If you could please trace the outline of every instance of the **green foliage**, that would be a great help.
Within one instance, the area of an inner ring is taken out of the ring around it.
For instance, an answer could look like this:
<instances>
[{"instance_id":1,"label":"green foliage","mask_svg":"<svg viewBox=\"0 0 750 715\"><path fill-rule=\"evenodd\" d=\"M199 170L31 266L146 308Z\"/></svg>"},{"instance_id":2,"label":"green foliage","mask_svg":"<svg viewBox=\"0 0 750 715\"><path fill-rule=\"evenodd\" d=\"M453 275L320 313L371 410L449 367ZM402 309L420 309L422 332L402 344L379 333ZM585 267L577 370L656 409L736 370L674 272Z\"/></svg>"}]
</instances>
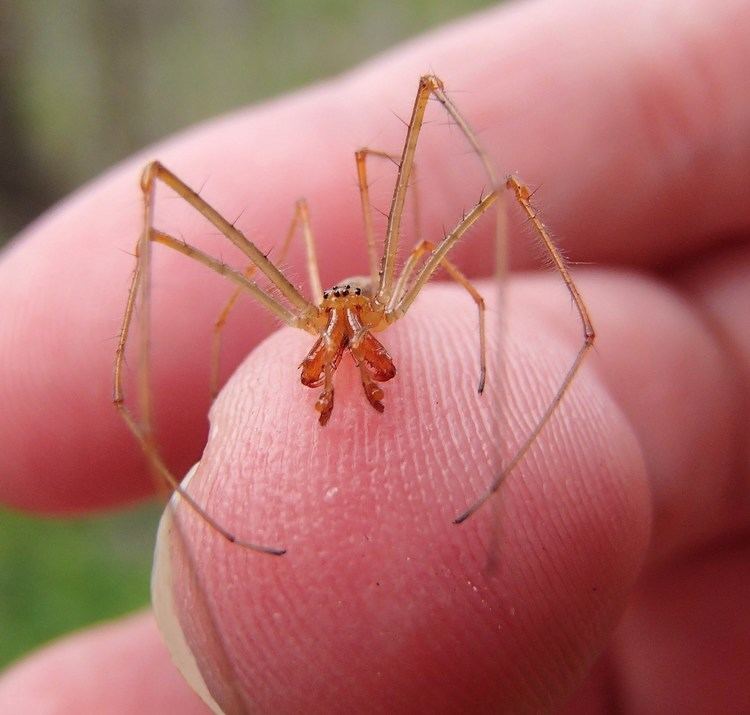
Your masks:
<instances>
[{"instance_id":1,"label":"green foliage","mask_svg":"<svg viewBox=\"0 0 750 715\"><path fill-rule=\"evenodd\" d=\"M109 516L66 520L28 517L6 510L0 511L0 667L31 648L61 634L99 620L108 619L148 605L148 587L156 525L162 505L151 505Z\"/></svg>"}]
</instances>

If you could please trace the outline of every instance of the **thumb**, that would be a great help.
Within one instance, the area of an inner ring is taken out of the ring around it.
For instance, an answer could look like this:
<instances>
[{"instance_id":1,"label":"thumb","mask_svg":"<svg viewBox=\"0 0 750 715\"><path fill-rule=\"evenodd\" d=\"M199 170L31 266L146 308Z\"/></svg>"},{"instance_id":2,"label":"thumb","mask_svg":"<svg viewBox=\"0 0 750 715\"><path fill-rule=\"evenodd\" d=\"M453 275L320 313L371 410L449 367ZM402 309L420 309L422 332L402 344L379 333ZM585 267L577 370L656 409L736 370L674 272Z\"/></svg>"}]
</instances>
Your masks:
<instances>
[{"instance_id":1,"label":"thumb","mask_svg":"<svg viewBox=\"0 0 750 715\"><path fill-rule=\"evenodd\" d=\"M575 353L576 344L549 330L546 291L558 289L552 277L534 284L533 300L523 280L515 280L505 346L507 385L491 359L485 395L476 394L477 336L473 303L455 286L428 286L407 316L379 336L396 363L397 377L384 385L385 413L379 414L366 403L355 368L344 358L336 375L336 404L328 426L320 428L313 407L317 391L301 387L297 367L311 345L311 336L285 328L262 343L236 372L212 408L209 443L188 487L192 495L240 538L288 549L283 557L258 554L227 543L176 499L162 526L153 586L157 617L177 659L191 661L189 679L225 711L308 712L312 702L320 712L476 710L512 711L559 702L582 678L619 615L645 549L649 522L643 465L631 431L590 368L584 369L540 439L493 499L462 526L451 521L482 493L546 407ZM486 285L482 286L489 305L489 355L498 355L496 308Z\"/></svg>"}]
</instances>

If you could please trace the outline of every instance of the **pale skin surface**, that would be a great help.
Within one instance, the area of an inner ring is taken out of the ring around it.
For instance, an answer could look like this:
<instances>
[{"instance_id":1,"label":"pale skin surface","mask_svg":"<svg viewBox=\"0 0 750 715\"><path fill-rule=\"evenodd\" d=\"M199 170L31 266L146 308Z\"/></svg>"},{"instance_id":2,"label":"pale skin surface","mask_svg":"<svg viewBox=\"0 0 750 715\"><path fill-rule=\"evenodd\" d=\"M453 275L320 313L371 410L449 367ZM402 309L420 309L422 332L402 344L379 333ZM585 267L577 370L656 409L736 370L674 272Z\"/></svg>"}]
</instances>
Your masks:
<instances>
[{"instance_id":1,"label":"pale skin surface","mask_svg":"<svg viewBox=\"0 0 750 715\"><path fill-rule=\"evenodd\" d=\"M408 106L415 79L429 67L460 93L461 108L482 130L482 140L508 168L543 186L537 198L570 256L597 264L575 273L598 327L597 353L576 382L554 439L509 482L503 498L502 554L511 574L482 584L504 627L493 631L468 605L446 612L456 594L442 588L444 570L469 572L483 553L477 541L488 520L444 526L457 499L454 483L438 480L430 489L432 510L411 521L387 506L406 478L387 469L366 496L387 491L377 526L418 553L422 591L398 589L405 565L379 558L378 542L367 552L388 595L374 624L362 608L342 624L310 610L318 605L309 553L299 541L297 561L252 556L257 588L284 568L287 609L272 629L275 648L248 674L255 652L242 659L245 677L269 683L258 698L272 711L289 705L275 679L261 677L296 664L306 631L316 637L316 658L299 671L337 684L338 704L500 709L556 707L574 690L574 712L634 711L737 712L750 710L748 443L750 367L750 92L747 85L749 4L693 2L682 5L575 6L567 2L520 5L446 30L367 66L342 81L199 129L107 176L31 228L0 263L0 356L2 500L36 510L80 510L137 498L151 489L139 452L109 403L112 349L131 263L125 254L139 228L137 172L154 154L181 172L207 176L229 214L250 204L260 206L255 224L265 236L281 237L301 189L316 217L319 253L333 280L362 269L363 244L340 237L361 236L356 199L345 213L338 202L343 185L354 192L351 152L380 130L361 131L370 106ZM148 614L117 627L72 638L11 670L0 682L0 710L36 712L112 712L206 711L175 674ZM178 472L195 459L204 426L209 345L196 347L189 334L193 318L210 326L229 291L208 299L199 282L164 308L159 328L180 366L179 375L156 371L157 393L177 396L162 424L168 457ZM574 320L553 273L515 281L528 349L530 384L556 380L533 355L574 349L556 337L556 320ZM373 676L392 667L392 649L366 653L375 666L337 681L350 641L388 618L397 625L414 602L422 619L398 649L410 665L405 676L378 683ZM248 431L245 380L279 363L266 349L243 366L234 394L225 390L212 417L233 437ZM329 602L348 602L372 583L362 561L322 575ZM477 396L459 380L467 354L446 349L439 359L446 389L459 409ZM326 485L307 472L281 475L272 468L252 474L254 492L301 483L303 496ZM261 623L273 617L260 602L233 600L216 606L231 621ZM420 320L417 342L394 337L388 345L406 367L424 359L418 343L441 326ZM267 424L288 414L274 398L303 388L291 382L264 386ZM348 525L310 499L309 524L328 524L326 536L344 538ZM436 202L452 180L437 160L424 175ZM211 449L207 470L219 476L234 456L223 441ZM457 546L433 553L423 541L425 522L430 536L442 527ZM297 526L280 518L265 526L267 536L292 535ZM281 333L274 340L295 357L304 335ZM340 101L341 115L320 124L320 101ZM256 342L270 325L246 319L245 341ZM472 307L464 294L466 332L475 336ZM580 691L586 668L602 650L606 654ZM380 418L365 404L354 383L345 396ZM421 299L422 311L443 298L445 288ZM377 134L389 148L399 142L398 127L392 137ZM240 346L228 344L225 357L239 359ZM429 463L429 454L415 454L415 466ZM350 439L330 424L331 439ZM180 256L164 264L185 271ZM439 332L429 346L451 343ZM165 321L181 309L190 319ZM277 176L255 167L280 166ZM404 407L402 422L418 419Z\"/></svg>"}]
</instances>

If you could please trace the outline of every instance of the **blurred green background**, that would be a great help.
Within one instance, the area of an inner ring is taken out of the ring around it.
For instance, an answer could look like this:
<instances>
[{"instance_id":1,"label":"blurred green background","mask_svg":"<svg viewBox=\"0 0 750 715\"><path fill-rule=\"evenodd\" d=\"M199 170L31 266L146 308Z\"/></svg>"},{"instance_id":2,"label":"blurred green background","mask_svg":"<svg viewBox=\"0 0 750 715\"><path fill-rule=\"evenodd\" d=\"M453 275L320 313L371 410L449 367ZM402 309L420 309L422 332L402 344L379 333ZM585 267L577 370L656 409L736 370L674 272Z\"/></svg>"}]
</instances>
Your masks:
<instances>
[{"instance_id":1,"label":"blurred green background","mask_svg":"<svg viewBox=\"0 0 750 715\"><path fill-rule=\"evenodd\" d=\"M408 0L399 3L332 0L221 1L146 2L142 0L80 0L74 4L39 0L0 4L0 242L7 240L57 200L138 148L200 120L335 73L442 22L494 3L484 0ZM0 666L61 633L142 607L147 603L152 544L160 507L150 505L121 514L68 521L29 518L0 509Z\"/></svg>"}]
</instances>

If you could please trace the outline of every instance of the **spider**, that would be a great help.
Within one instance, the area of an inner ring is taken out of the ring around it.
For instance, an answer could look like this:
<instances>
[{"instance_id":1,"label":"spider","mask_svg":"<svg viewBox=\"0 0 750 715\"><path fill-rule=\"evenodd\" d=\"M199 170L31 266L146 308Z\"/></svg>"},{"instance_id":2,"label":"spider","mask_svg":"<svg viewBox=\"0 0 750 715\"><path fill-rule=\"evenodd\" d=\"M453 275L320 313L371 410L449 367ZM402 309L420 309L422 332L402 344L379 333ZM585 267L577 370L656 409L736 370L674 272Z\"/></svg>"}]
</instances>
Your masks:
<instances>
[{"instance_id":1,"label":"spider","mask_svg":"<svg viewBox=\"0 0 750 715\"><path fill-rule=\"evenodd\" d=\"M502 187L498 185L493 167L476 136L446 92L441 79L431 74L420 78L401 156L365 148L355 154L370 269L370 276L346 278L325 291L322 287L306 201L299 200L280 255L282 261L292 239L301 226L307 257L307 267L312 300L307 300L270 259L196 192L157 160L147 164L139 181L143 197L143 230L136 247L136 259L116 350L114 374L114 404L143 449L154 472L162 477L209 526L230 542L261 553L281 556L287 550L240 540L219 523L185 491L163 461L152 434L148 382L150 259L151 243L159 243L202 264L238 285L216 322L212 358L212 393L216 393L220 332L239 294L248 293L283 323L310 333L316 340L301 364L301 383L310 388L322 388L315 404L320 426L327 425L334 407L334 374L345 353L350 354L359 371L365 398L376 411L384 412L384 392L380 384L393 379L397 368L383 344L374 336L405 315L424 286L440 267L467 291L477 306L479 321L479 394L484 390L486 372L485 307L480 293L446 256L471 227L492 207L499 208ZM479 200L437 244L421 240L408 257L399 276L396 272L396 258L407 191L414 172L414 158L429 98L434 98L443 106L482 163L493 189ZM504 181L529 220L572 297L583 327L584 341L552 400L508 464L500 471L483 495L453 522L462 523L487 501L527 452L560 403L594 341L594 330L585 305L560 253L532 205L530 189L513 175ZM167 186L194 208L252 261L244 272L237 271L204 252L153 227L154 194L157 181ZM398 167L386 228L382 258L378 261L371 212L366 164L368 156L392 159ZM139 365L140 421L125 404L123 388L123 363L135 307L140 296L141 349ZM285 299L285 303L250 279L259 270ZM502 241L498 219L496 240Z\"/></svg>"}]
</instances>

